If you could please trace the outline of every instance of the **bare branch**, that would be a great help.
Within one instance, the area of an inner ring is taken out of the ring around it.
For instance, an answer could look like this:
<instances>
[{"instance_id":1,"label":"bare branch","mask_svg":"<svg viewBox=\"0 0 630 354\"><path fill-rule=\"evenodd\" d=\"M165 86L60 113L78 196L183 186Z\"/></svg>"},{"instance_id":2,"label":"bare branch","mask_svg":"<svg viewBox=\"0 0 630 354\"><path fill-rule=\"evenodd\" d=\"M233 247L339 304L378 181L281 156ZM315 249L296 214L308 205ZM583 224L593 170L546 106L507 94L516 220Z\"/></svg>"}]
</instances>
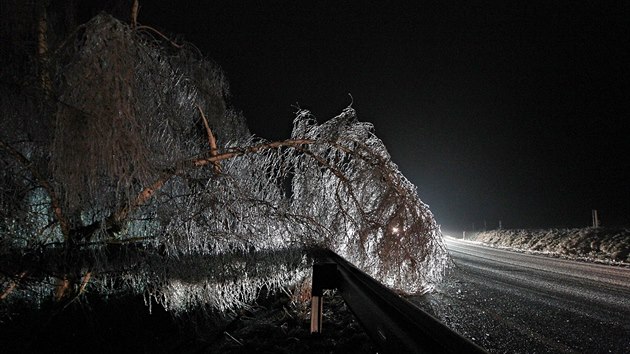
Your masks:
<instances>
[{"instance_id":1,"label":"bare branch","mask_svg":"<svg viewBox=\"0 0 630 354\"><path fill-rule=\"evenodd\" d=\"M49 49L47 35L48 37L48 14L45 6L43 3L39 5L39 17L37 23L37 56L39 63L39 73L40 85L46 97L50 96L52 89L52 85L48 68L48 53Z\"/></svg>"},{"instance_id":2,"label":"bare branch","mask_svg":"<svg viewBox=\"0 0 630 354\"><path fill-rule=\"evenodd\" d=\"M218 154L209 158L193 160L192 163L194 167L202 167L210 163L214 163L244 155L250 153L255 153L267 149L273 149L283 147L295 147L315 143L315 140L287 140L275 142L266 143L240 149L235 149L231 152ZM122 221L127 218L130 212L149 201L154 194L165 185L168 180L176 174L183 171L176 171L171 173L164 173L161 177L156 180L149 186L144 188L136 197L131 204L122 208L112 215L108 220L117 223Z\"/></svg>"},{"instance_id":3,"label":"bare branch","mask_svg":"<svg viewBox=\"0 0 630 354\"><path fill-rule=\"evenodd\" d=\"M51 206L53 213L59 222L60 224L61 230L65 240L69 240L70 230L70 225L62 210L59 198L50 184L45 178L43 178L30 161L18 151L0 139L0 148L2 148L9 152L19 163L29 170L36 181L48 194L51 200Z\"/></svg>"},{"instance_id":4,"label":"bare branch","mask_svg":"<svg viewBox=\"0 0 630 354\"><path fill-rule=\"evenodd\" d=\"M111 222L119 223L128 217L129 213L136 208L145 204L159 189L163 187L166 182L174 175L172 174L164 174L149 186L144 188L136 197L131 204L120 209L120 210L113 214L113 216L107 219Z\"/></svg>"},{"instance_id":5,"label":"bare branch","mask_svg":"<svg viewBox=\"0 0 630 354\"><path fill-rule=\"evenodd\" d=\"M78 292L77 296L81 295L84 291L87 285L91 278L92 274L91 270L90 272L89 270L84 276Z\"/></svg>"},{"instance_id":6,"label":"bare branch","mask_svg":"<svg viewBox=\"0 0 630 354\"><path fill-rule=\"evenodd\" d=\"M182 49L184 46L177 43L173 41L156 29L150 26L144 25L139 25L141 26L136 26L135 30L147 30L156 34L169 43L174 47L178 49Z\"/></svg>"},{"instance_id":7,"label":"bare branch","mask_svg":"<svg viewBox=\"0 0 630 354\"><path fill-rule=\"evenodd\" d=\"M134 29L136 28L137 24L137 20L139 9L139 2L138 0L134 0L132 5L131 16L131 28Z\"/></svg>"},{"instance_id":8,"label":"bare branch","mask_svg":"<svg viewBox=\"0 0 630 354\"><path fill-rule=\"evenodd\" d=\"M197 103L197 107L201 115L208 138L209 145L210 149L210 154L212 157L216 157L218 153L217 141L210 127L207 119L201 107ZM216 173L220 173L221 169L219 161L214 161L214 168Z\"/></svg>"},{"instance_id":9,"label":"bare branch","mask_svg":"<svg viewBox=\"0 0 630 354\"><path fill-rule=\"evenodd\" d=\"M317 140L307 139L290 139L286 140L260 144L244 148L237 149L237 148L232 149L228 152L219 154L206 158L196 159L192 161L194 166L204 166L208 164L229 159L250 153L256 153L265 150L274 149L282 147L295 147L305 145L315 144Z\"/></svg>"},{"instance_id":10,"label":"bare branch","mask_svg":"<svg viewBox=\"0 0 630 354\"><path fill-rule=\"evenodd\" d=\"M28 272L24 271L18 275L16 279L12 280L10 284L0 296L0 301L5 299L17 286L24 277L25 277L27 273Z\"/></svg>"}]
</instances>

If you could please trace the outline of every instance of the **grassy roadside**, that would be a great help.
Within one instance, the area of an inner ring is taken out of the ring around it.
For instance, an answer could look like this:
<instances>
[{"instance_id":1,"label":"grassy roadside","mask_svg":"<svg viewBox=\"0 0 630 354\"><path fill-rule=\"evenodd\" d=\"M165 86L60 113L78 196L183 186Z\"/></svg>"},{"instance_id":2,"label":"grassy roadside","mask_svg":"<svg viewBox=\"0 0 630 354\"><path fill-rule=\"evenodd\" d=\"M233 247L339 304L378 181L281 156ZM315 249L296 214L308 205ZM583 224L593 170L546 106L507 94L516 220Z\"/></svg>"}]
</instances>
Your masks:
<instances>
[{"instance_id":1,"label":"grassy roadside","mask_svg":"<svg viewBox=\"0 0 630 354\"><path fill-rule=\"evenodd\" d=\"M504 229L485 231L467 235L470 240L480 242L486 245L522 251L534 252L572 259L614 264L630 264L630 228L574 228L572 229Z\"/></svg>"}]
</instances>

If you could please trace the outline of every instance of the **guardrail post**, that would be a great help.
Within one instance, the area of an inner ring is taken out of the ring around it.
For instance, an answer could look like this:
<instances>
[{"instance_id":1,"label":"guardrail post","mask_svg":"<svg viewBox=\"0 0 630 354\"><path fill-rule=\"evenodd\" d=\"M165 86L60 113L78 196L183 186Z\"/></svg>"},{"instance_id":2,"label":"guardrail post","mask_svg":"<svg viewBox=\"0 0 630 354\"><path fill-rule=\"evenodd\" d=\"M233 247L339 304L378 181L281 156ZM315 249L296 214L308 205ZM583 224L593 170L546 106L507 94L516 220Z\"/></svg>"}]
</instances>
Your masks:
<instances>
[{"instance_id":1,"label":"guardrail post","mask_svg":"<svg viewBox=\"0 0 630 354\"><path fill-rule=\"evenodd\" d=\"M336 263L315 263L313 266L312 285L311 298L311 334L316 333L321 333L322 327L323 297L323 289L333 289L337 288L338 277L337 274L337 267Z\"/></svg>"}]
</instances>

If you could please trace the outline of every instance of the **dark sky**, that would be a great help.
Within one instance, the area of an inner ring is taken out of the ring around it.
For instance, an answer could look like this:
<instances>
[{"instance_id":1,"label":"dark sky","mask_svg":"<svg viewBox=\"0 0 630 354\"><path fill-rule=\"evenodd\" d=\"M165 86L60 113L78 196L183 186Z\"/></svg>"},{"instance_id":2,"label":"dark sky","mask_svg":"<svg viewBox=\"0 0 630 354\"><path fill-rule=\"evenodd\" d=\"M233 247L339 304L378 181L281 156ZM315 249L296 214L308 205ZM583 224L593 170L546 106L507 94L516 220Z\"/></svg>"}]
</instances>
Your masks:
<instances>
[{"instance_id":1,"label":"dark sky","mask_svg":"<svg viewBox=\"0 0 630 354\"><path fill-rule=\"evenodd\" d=\"M630 224L629 148L630 54L630 5L628 1L483 1L410 1L396 7L384 1L144 1L138 21L172 34L179 33L222 66L231 82L232 104L243 112L253 133L268 139L288 138L296 104L311 110L321 123L337 114L350 103L350 92L360 120L372 122L403 173L418 186L419 194L445 230L475 229L496 227L500 219L504 227L582 227L590 224L591 209L598 209L604 225Z\"/></svg>"}]
</instances>

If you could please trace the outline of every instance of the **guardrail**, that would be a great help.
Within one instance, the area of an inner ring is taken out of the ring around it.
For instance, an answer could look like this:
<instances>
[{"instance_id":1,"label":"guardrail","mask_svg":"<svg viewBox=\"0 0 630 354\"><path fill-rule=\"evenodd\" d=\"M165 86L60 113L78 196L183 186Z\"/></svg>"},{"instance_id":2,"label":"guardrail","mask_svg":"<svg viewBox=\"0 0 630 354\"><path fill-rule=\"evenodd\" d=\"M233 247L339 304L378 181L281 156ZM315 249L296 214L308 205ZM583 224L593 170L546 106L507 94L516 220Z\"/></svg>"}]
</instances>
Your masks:
<instances>
[{"instance_id":1,"label":"guardrail","mask_svg":"<svg viewBox=\"0 0 630 354\"><path fill-rule=\"evenodd\" d=\"M485 350L449 328L442 323L407 300L398 295L333 252L326 250L316 255L318 260L313 267L312 301L311 308L311 333L320 333L322 328L323 289L338 289L346 303L368 334L384 352L399 353L486 353Z\"/></svg>"}]
</instances>

